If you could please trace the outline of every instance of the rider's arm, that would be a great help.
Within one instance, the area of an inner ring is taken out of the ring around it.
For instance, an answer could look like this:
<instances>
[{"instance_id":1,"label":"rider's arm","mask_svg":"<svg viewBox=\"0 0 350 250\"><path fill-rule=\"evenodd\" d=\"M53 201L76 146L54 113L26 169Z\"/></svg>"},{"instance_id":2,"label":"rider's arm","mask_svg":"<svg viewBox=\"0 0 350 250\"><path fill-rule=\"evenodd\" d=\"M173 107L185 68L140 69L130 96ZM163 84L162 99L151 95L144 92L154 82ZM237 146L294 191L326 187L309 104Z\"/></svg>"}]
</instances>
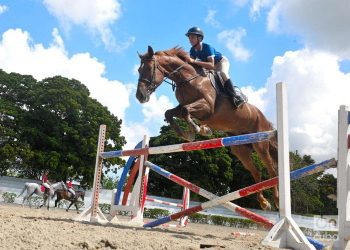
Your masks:
<instances>
[{"instance_id":1,"label":"rider's arm","mask_svg":"<svg viewBox=\"0 0 350 250\"><path fill-rule=\"evenodd\" d=\"M208 61L207 62L192 60L194 61L190 63L192 63L202 67L210 70L214 70L214 58L215 57L211 56L207 58Z\"/></svg>"}]
</instances>

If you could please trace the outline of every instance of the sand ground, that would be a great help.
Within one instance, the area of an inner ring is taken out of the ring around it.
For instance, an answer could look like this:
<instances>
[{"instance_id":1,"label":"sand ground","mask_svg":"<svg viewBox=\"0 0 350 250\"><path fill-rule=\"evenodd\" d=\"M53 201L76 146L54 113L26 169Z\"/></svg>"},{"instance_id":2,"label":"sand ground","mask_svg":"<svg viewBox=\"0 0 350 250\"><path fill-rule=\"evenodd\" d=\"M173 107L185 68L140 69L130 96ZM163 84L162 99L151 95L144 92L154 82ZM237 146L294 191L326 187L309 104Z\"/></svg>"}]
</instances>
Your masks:
<instances>
[{"instance_id":1,"label":"sand ground","mask_svg":"<svg viewBox=\"0 0 350 250\"><path fill-rule=\"evenodd\" d=\"M8 204L0 203L0 249L116 249L193 249L198 249L210 246L208 249L255 249L265 250L274 248L263 246L259 243L267 235L267 231L241 229L217 226L190 223L186 228L164 228L148 229L126 226L109 224L104 226L101 225L77 222L72 219L78 215L74 210L67 212L61 209L47 211L46 208L38 209L24 207L14 204ZM234 236L233 232L247 232L254 235L242 236Z\"/></svg>"}]
</instances>

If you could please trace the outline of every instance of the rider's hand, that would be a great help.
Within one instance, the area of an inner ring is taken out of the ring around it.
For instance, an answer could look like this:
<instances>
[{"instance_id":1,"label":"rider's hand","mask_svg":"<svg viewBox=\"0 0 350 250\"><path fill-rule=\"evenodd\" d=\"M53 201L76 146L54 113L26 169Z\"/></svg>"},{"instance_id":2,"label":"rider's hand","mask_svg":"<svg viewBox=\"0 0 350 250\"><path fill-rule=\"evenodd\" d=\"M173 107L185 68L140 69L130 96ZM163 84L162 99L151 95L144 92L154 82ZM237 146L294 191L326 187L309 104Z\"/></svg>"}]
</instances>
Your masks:
<instances>
[{"instance_id":1,"label":"rider's hand","mask_svg":"<svg viewBox=\"0 0 350 250\"><path fill-rule=\"evenodd\" d=\"M186 62L189 63L194 63L196 60L190 57L185 58L187 59Z\"/></svg>"}]
</instances>

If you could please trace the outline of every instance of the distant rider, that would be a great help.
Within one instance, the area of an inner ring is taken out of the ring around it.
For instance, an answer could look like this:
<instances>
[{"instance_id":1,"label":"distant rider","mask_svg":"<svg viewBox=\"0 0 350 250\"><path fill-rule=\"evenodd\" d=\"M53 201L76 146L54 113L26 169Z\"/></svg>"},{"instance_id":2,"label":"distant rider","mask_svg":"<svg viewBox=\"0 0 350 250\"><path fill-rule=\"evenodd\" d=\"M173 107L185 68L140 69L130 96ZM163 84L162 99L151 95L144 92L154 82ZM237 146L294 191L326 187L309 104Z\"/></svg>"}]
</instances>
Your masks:
<instances>
[{"instance_id":1,"label":"distant rider","mask_svg":"<svg viewBox=\"0 0 350 250\"><path fill-rule=\"evenodd\" d=\"M69 192L70 192L72 196L71 197L73 200L75 197L75 192L73 188L72 181L70 178L67 183L68 191Z\"/></svg>"},{"instance_id":2,"label":"distant rider","mask_svg":"<svg viewBox=\"0 0 350 250\"><path fill-rule=\"evenodd\" d=\"M45 190L44 194L45 192L45 194L49 194L49 192L51 188L50 184L51 186L51 184L48 179L48 177L49 171L46 170L43 175L42 178L42 185L44 186Z\"/></svg>"}]
</instances>

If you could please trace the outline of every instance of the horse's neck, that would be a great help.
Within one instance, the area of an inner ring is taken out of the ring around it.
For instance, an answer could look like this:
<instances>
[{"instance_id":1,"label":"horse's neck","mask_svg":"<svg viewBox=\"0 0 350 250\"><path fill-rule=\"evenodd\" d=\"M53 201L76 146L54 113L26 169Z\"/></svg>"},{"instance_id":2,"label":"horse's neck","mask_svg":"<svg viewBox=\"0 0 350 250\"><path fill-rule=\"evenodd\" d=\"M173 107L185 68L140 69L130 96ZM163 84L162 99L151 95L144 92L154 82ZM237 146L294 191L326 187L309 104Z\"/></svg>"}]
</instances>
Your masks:
<instances>
[{"instance_id":1,"label":"horse's neck","mask_svg":"<svg viewBox=\"0 0 350 250\"><path fill-rule=\"evenodd\" d=\"M191 65L185 62L181 61L174 61L174 62L166 64L160 65L168 71L170 75L167 77L172 80L176 83L176 82L180 82L185 81L185 80L195 76L198 74L195 68Z\"/></svg>"},{"instance_id":2,"label":"horse's neck","mask_svg":"<svg viewBox=\"0 0 350 250\"><path fill-rule=\"evenodd\" d=\"M50 186L55 190L57 189L57 187L61 184L59 183L55 183Z\"/></svg>"}]
</instances>

